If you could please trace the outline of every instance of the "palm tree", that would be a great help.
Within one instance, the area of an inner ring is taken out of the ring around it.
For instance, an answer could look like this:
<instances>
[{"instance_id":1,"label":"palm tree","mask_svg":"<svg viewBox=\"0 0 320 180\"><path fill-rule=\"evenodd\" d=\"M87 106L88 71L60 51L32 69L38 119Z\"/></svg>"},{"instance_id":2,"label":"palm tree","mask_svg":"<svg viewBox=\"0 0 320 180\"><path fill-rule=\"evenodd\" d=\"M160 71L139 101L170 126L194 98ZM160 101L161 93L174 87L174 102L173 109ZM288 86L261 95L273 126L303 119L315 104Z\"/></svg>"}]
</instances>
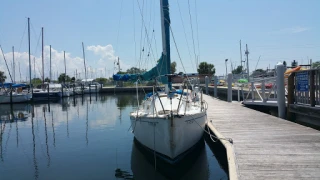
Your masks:
<instances>
[{"instance_id":1,"label":"palm tree","mask_svg":"<svg viewBox=\"0 0 320 180\"><path fill-rule=\"evenodd\" d=\"M5 76L4 72L0 71L0 83L4 83L7 77Z\"/></svg>"}]
</instances>

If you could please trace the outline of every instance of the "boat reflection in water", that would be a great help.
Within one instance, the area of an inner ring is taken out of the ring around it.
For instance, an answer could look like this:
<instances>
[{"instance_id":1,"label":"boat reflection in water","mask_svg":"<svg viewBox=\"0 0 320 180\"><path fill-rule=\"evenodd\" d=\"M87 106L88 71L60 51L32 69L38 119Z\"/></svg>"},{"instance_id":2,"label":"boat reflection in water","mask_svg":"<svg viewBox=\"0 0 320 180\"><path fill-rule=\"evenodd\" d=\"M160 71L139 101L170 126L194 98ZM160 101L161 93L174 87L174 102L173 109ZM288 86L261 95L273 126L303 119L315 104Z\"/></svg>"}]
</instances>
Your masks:
<instances>
[{"instance_id":1,"label":"boat reflection in water","mask_svg":"<svg viewBox=\"0 0 320 180\"><path fill-rule=\"evenodd\" d=\"M31 109L31 105L29 104L16 104L12 105L8 104L0 104L0 121L3 122L23 121L26 121L28 117L28 113L29 113Z\"/></svg>"},{"instance_id":2,"label":"boat reflection in water","mask_svg":"<svg viewBox=\"0 0 320 180\"><path fill-rule=\"evenodd\" d=\"M157 158L155 163L154 154L150 151L144 147L135 139L132 147L131 164L131 169L133 173L133 178L141 180L158 179L195 179L200 180L209 178L208 163L206 153L206 149L204 144L204 140L200 140L200 142L195 149L186 156L179 164L173 165L167 163L162 160Z\"/></svg>"}]
</instances>

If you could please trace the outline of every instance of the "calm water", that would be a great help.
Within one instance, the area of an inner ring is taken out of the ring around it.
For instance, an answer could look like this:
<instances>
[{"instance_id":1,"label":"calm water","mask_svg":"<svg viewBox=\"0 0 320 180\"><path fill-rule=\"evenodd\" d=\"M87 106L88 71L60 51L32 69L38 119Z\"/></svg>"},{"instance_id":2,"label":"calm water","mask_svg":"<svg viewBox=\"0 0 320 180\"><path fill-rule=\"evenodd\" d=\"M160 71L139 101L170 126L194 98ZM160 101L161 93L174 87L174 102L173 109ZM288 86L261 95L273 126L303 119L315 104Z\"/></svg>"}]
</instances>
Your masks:
<instances>
[{"instance_id":1,"label":"calm water","mask_svg":"<svg viewBox=\"0 0 320 180\"><path fill-rule=\"evenodd\" d=\"M226 173L221 168L214 155L206 143L193 156L193 160L178 167L162 167L158 160L157 170L147 154L134 141L134 137L131 132L129 114L137 106L136 96L127 94L107 95L92 96L90 101L90 96L65 99L59 102L30 105L31 104L14 104L12 112L9 105L0 105L0 180L13 179L124 179L227 179Z\"/></svg>"}]
</instances>

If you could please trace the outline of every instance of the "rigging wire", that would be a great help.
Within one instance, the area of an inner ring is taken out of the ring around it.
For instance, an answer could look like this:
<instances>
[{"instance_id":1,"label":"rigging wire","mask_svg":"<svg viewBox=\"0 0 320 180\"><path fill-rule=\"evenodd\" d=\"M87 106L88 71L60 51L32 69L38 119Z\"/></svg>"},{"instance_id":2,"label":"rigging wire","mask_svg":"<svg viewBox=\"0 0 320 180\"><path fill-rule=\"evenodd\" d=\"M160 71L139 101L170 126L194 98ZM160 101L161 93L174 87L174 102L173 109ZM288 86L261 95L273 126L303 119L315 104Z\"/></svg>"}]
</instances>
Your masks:
<instances>
[{"instance_id":1,"label":"rigging wire","mask_svg":"<svg viewBox=\"0 0 320 180\"><path fill-rule=\"evenodd\" d=\"M20 52L21 47L24 37L27 27L27 23L26 21L25 28L24 29L22 38L21 38L19 47L18 52Z\"/></svg>"},{"instance_id":2,"label":"rigging wire","mask_svg":"<svg viewBox=\"0 0 320 180\"><path fill-rule=\"evenodd\" d=\"M2 49L1 44L0 47L3 57L4 60L9 74L11 80L13 83L13 81L9 68L5 57L4 52Z\"/></svg>"},{"instance_id":3,"label":"rigging wire","mask_svg":"<svg viewBox=\"0 0 320 180\"><path fill-rule=\"evenodd\" d=\"M138 66L140 70L141 66L142 54L143 50L142 45L142 40L143 26L143 19L142 17L141 24L140 39L140 48L139 53L140 51L139 56L139 66ZM144 0L142 2L142 10L144 7ZM138 0L137 1L137 2L139 6L140 9L140 5Z\"/></svg>"},{"instance_id":4,"label":"rigging wire","mask_svg":"<svg viewBox=\"0 0 320 180\"><path fill-rule=\"evenodd\" d=\"M195 11L196 25L196 31L197 39L198 53L198 60L197 58L198 62L199 64L200 55L200 51L199 38L198 27L198 23L197 8L197 0L195 0Z\"/></svg>"},{"instance_id":5,"label":"rigging wire","mask_svg":"<svg viewBox=\"0 0 320 180\"><path fill-rule=\"evenodd\" d=\"M140 10L140 14L142 19L142 24L144 27L147 41L149 46L150 46L151 52L152 55L155 60L156 58L154 56L153 49L151 45L153 44L150 44L149 35L149 34L146 27L143 15L142 9L141 9L139 1L137 0L139 9Z\"/></svg>"},{"instance_id":6,"label":"rigging wire","mask_svg":"<svg viewBox=\"0 0 320 180\"><path fill-rule=\"evenodd\" d=\"M136 45L136 37L135 22L135 7L134 9L135 5L135 1L131 1L133 2L133 23L134 37L135 51L135 61L136 67L138 67L137 60Z\"/></svg>"},{"instance_id":7,"label":"rigging wire","mask_svg":"<svg viewBox=\"0 0 320 180\"><path fill-rule=\"evenodd\" d=\"M184 25L184 22L182 16L180 5L179 0L177 0L178 7L180 15L180 17L182 24L184 32L186 43L188 50L189 55L191 63L191 64L194 68L193 60L192 62L192 57L189 44L188 41L186 32L185 28L186 29Z\"/></svg>"},{"instance_id":8,"label":"rigging wire","mask_svg":"<svg viewBox=\"0 0 320 180\"><path fill-rule=\"evenodd\" d=\"M190 6L190 0L188 0L188 5L189 13L190 23L192 34L193 49L196 63L196 67L198 67L198 62L196 56L195 48L194 35L193 31L192 20Z\"/></svg>"},{"instance_id":9,"label":"rigging wire","mask_svg":"<svg viewBox=\"0 0 320 180\"><path fill-rule=\"evenodd\" d=\"M173 27L169 26L170 27L170 31L175 45L175 47L177 51L178 56L184 71L188 81L189 81L189 78L187 74L184 66L179 52L175 38L173 33L172 28Z\"/></svg>"},{"instance_id":10,"label":"rigging wire","mask_svg":"<svg viewBox=\"0 0 320 180\"><path fill-rule=\"evenodd\" d=\"M124 0L121 0L120 15L120 16L118 24L118 30L117 35L116 48L115 48L118 52L118 43L120 28L120 24L122 16L123 1Z\"/></svg>"}]
</instances>

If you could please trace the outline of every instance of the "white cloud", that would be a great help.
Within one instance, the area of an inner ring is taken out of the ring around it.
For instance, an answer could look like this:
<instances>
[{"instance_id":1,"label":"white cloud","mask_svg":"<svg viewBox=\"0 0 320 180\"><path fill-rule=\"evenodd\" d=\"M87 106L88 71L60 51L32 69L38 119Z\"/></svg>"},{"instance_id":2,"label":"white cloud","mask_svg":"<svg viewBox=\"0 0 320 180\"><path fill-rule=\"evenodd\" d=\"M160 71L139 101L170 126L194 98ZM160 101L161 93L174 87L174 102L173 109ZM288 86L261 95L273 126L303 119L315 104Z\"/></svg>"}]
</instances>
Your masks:
<instances>
[{"instance_id":1,"label":"white cloud","mask_svg":"<svg viewBox=\"0 0 320 180\"><path fill-rule=\"evenodd\" d=\"M295 26L297 27L287 28L286 28L278 30L272 32L270 33L277 34L291 34L304 32L309 30L311 29L307 27Z\"/></svg>"},{"instance_id":2,"label":"white cloud","mask_svg":"<svg viewBox=\"0 0 320 180\"><path fill-rule=\"evenodd\" d=\"M114 68L114 62L116 62L118 58L119 57L115 55L115 52L112 45L109 44L105 46L97 45L88 46L87 49L87 50L92 51L95 55L100 56L100 58L97 62L98 70L103 70L102 66L103 67L108 67L108 69ZM123 71L131 67L129 66L131 65L126 64L120 57L120 62L121 68Z\"/></svg>"},{"instance_id":3,"label":"white cloud","mask_svg":"<svg viewBox=\"0 0 320 180\"><path fill-rule=\"evenodd\" d=\"M86 65L88 69L87 74L89 78L96 73L100 77L100 72L106 69L110 72L110 70L113 70L114 62L117 58L113 49L112 45L102 46L98 45L87 46L86 50L94 52L94 56L86 57ZM19 64L20 64L21 77L21 81L29 81L29 58L27 52L14 52L15 58L16 69L15 76L16 81L20 81ZM67 68L66 69L68 75L73 77L77 69L78 78L84 78L84 65L82 57L74 56L73 57L71 53L67 52L65 54ZM51 48L52 79L57 79L58 74L64 73L65 69L64 60L64 52ZM42 75L42 60L41 55L35 56L31 55L31 66L32 78L35 76L41 79ZM50 76L50 47L45 45L44 50L44 76L45 78ZM0 58L0 71L4 71L7 78L7 82L11 81L11 80L1 53ZM12 52L4 53L6 59L10 70L13 77L12 66ZM121 61L122 69L129 68L126 64ZM93 63L96 56L98 60ZM111 72L106 75L111 75Z\"/></svg>"}]
</instances>

